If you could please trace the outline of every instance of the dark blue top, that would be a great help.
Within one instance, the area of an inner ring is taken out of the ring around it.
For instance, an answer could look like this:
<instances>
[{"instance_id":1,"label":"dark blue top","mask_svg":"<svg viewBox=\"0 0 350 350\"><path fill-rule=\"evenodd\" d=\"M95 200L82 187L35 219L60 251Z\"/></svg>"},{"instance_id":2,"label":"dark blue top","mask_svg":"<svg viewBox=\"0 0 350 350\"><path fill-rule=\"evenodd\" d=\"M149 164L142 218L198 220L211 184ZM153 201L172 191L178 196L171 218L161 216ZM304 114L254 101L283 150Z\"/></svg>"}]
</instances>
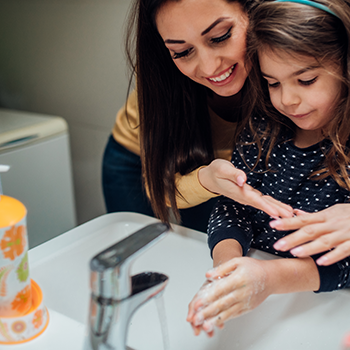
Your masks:
<instances>
[{"instance_id":1,"label":"dark blue top","mask_svg":"<svg viewBox=\"0 0 350 350\"><path fill-rule=\"evenodd\" d=\"M235 167L244 170L247 174L247 183L263 193L291 206L295 209L299 209L309 212L316 212L338 203L348 202L350 198L350 192L340 186L331 177L321 180L309 179L310 173L319 168L324 159L324 154L331 145L329 141L325 141L307 148L300 149L290 141L280 142L274 147L269 159L269 165L270 171L266 171L264 154L253 172L249 170L254 165L258 155L258 149L256 144L239 146L233 151L232 162ZM276 255L289 258L293 257L290 253L277 251L273 248L273 244L278 240L292 231L277 231L268 226L271 219L266 213L249 206L242 205L228 198L221 197L218 201L211 214L208 226L208 243L211 251L218 242L227 239L235 239L240 243L243 249L243 254L246 255L250 247ZM350 257L330 266L320 266L316 265L319 271L321 282L319 292L330 291L350 286ZM251 140L250 133L244 132L242 138L245 143ZM312 257L315 260L323 254L318 254ZM244 156L244 161L241 156L240 151Z\"/></svg>"}]
</instances>

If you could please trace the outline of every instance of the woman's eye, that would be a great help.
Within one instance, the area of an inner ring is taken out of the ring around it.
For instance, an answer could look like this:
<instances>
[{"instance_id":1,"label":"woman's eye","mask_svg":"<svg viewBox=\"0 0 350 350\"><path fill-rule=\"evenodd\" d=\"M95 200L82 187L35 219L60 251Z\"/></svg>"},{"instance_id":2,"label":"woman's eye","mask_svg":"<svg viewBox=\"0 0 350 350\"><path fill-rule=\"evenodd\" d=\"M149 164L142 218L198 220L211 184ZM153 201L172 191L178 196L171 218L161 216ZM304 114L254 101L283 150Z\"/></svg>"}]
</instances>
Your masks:
<instances>
[{"instance_id":1,"label":"woman's eye","mask_svg":"<svg viewBox=\"0 0 350 350\"><path fill-rule=\"evenodd\" d=\"M191 48L179 53L174 53L172 57L173 59L177 59L186 57L191 53L193 49Z\"/></svg>"},{"instance_id":2,"label":"woman's eye","mask_svg":"<svg viewBox=\"0 0 350 350\"><path fill-rule=\"evenodd\" d=\"M231 37L232 33L231 34L232 29L232 25L227 32L222 36L216 38L212 38L211 41L213 43L219 43L224 41Z\"/></svg>"},{"instance_id":3,"label":"woman's eye","mask_svg":"<svg viewBox=\"0 0 350 350\"><path fill-rule=\"evenodd\" d=\"M317 76L312 79L308 80L299 80L300 84L307 86L312 84L316 81L318 77Z\"/></svg>"},{"instance_id":4,"label":"woman's eye","mask_svg":"<svg viewBox=\"0 0 350 350\"><path fill-rule=\"evenodd\" d=\"M278 82L274 82L276 83L268 83L268 87L270 88L274 88L278 87L280 83Z\"/></svg>"}]
</instances>

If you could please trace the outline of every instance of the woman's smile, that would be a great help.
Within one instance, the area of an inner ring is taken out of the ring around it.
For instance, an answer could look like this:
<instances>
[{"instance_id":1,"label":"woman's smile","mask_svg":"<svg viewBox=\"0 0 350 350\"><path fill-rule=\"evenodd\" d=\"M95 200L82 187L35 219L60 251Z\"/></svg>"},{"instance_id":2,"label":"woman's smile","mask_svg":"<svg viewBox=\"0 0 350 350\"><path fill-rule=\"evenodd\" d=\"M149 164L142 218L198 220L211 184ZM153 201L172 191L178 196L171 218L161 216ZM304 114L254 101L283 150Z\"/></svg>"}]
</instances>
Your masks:
<instances>
[{"instance_id":1,"label":"woman's smile","mask_svg":"<svg viewBox=\"0 0 350 350\"><path fill-rule=\"evenodd\" d=\"M217 85L223 85L228 83L232 80L234 76L233 71L234 71L237 64L235 64L226 70L222 72L216 76L206 78L211 82ZM230 78L232 79L229 79Z\"/></svg>"}]
</instances>

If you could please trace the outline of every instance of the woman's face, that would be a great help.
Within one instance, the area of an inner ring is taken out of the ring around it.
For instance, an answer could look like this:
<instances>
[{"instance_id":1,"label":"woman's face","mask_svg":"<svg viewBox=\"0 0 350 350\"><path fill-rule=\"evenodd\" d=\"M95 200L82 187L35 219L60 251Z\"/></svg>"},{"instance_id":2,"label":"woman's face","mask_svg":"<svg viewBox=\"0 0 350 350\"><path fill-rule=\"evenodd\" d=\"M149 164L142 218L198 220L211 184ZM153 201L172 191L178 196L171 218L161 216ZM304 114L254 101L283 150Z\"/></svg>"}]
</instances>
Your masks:
<instances>
[{"instance_id":1,"label":"woman's face","mask_svg":"<svg viewBox=\"0 0 350 350\"><path fill-rule=\"evenodd\" d=\"M191 79L209 88L221 96L231 96L238 93L242 89L248 74L245 67L246 37L248 22L248 17L238 2L229 3L224 0L182 0L180 1L168 1L160 8L156 16L156 22L158 30L175 64L182 73Z\"/></svg>"}]
</instances>

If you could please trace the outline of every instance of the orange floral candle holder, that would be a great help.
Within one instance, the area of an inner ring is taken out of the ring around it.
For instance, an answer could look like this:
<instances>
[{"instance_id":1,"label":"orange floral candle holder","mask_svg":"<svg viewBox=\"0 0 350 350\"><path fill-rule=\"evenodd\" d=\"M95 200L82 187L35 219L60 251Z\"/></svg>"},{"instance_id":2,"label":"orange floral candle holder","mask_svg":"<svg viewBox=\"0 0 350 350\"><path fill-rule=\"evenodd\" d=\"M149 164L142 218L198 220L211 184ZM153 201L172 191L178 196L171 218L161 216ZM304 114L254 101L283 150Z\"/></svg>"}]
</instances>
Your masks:
<instances>
[{"instance_id":1,"label":"orange floral candle holder","mask_svg":"<svg viewBox=\"0 0 350 350\"><path fill-rule=\"evenodd\" d=\"M20 344L34 339L44 332L49 322L49 314L43 302L43 296L40 288L35 281L31 280L31 291L32 289L31 307L29 311L24 315L16 317L0 317L0 345Z\"/></svg>"},{"instance_id":2,"label":"orange floral candle holder","mask_svg":"<svg viewBox=\"0 0 350 350\"><path fill-rule=\"evenodd\" d=\"M42 333L47 327L49 320L48 312L43 302L43 296L40 287L29 277L28 254L28 238L26 224L26 208L22 203L11 197L0 195L0 345L5 344L18 344L32 340Z\"/></svg>"},{"instance_id":3,"label":"orange floral candle holder","mask_svg":"<svg viewBox=\"0 0 350 350\"><path fill-rule=\"evenodd\" d=\"M26 224L26 208L21 202L11 197L0 195L0 318L5 317L15 317L25 315L30 309L32 305L32 294L28 263L28 238Z\"/></svg>"}]
</instances>

